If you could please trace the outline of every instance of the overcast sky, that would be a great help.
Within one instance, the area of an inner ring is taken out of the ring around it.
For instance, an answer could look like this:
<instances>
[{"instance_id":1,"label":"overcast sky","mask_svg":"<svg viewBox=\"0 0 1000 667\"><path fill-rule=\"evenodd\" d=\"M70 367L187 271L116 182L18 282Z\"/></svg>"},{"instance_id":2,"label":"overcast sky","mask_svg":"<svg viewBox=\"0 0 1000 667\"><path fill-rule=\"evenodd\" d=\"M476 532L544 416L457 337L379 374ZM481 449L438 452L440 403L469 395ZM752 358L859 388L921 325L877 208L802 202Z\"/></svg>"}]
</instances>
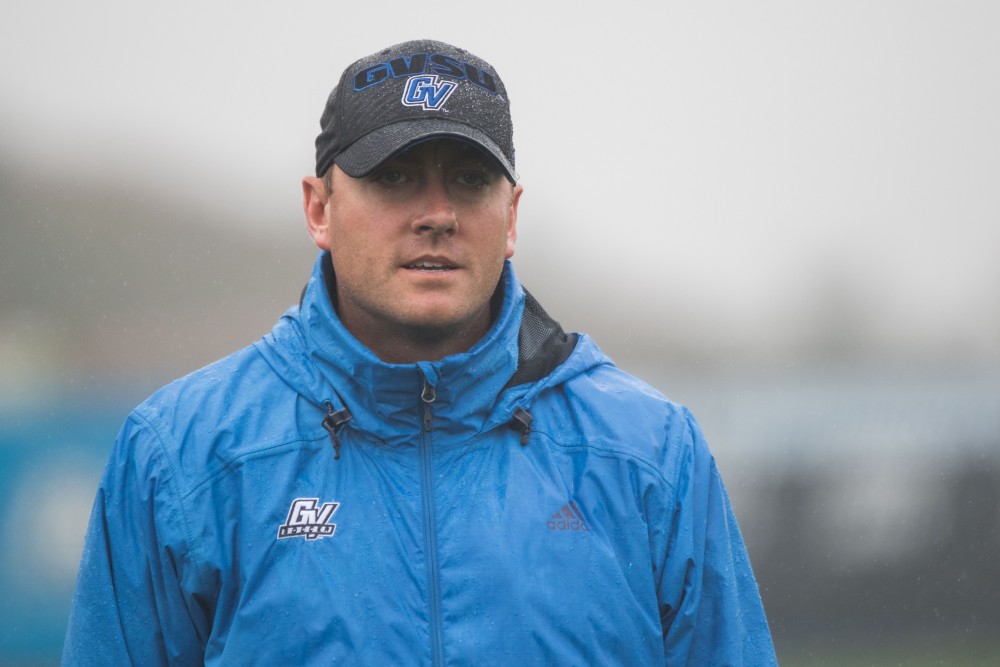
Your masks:
<instances>
[{"instance_id":1,"label":"overcast sky","mask_svg":"<svg viewBox=\"0 0 1000 667\"><path fill-rule=\"evenodd\" d=\"M624 313L644 304L641 319L655 325L665 314L722 342L738 334L759 342L794 335L802 317L831 322L848 315L863 320L872 344L932 350L958 346L1000 364L1000 2L978 1L565 2L448 3L386 2L53 2L45 0L6 6L0 30L0 146L7 166L39 168L54 178L110 178L139 187L153 186L236 213L246 233L306 239L299 206L299 178L313 168L312 144L325 97L350 61L394 43L422 36L450 41L481 56L498 68L512 98L518 166L524 185L517 264L534 293Z\"/></svg>"}]
</instances>

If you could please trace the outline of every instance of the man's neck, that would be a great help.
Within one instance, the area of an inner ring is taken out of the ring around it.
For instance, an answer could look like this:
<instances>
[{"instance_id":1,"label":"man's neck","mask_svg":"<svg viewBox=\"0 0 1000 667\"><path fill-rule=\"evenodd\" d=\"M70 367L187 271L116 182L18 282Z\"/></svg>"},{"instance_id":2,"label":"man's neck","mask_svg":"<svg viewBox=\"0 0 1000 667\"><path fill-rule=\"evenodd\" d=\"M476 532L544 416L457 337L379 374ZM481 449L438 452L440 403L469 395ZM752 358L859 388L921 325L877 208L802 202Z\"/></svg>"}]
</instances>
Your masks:
<instances>
[{"instance_id":1,"label":"man's neck","mask_svg":"<svg viewBox=\"0 0 1000 667\"><path fill-rule=\"evenodd\" d=\"M341 316L342 323L358 340L381 360L387 363L398 364L407 364L422 361L436 361L448 356L465 352L472 348L488 330L492 320L489 311L485 311L481 316L463 326L446 328L432 327L382 327L377 329Z\"/></svg>"}]
</instances>

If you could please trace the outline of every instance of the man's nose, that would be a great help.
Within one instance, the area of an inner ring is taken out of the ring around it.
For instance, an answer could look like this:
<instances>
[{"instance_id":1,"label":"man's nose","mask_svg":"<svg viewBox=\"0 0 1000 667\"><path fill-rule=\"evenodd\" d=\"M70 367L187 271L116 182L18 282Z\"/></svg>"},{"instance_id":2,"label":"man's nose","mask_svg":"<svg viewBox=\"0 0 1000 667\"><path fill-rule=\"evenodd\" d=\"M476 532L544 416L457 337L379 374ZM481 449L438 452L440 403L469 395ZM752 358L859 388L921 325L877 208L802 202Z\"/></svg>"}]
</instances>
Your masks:
<instances>
[{"instance_id":1,"label":"man's nose","mask_svg":"<svg viewBox=\"0 0 1000 667\"><path fill-rule=\"evenodd\" d=\"M445 182L441 176L435 175L426 179L422 185L418 199L416 212L413 219L413 228L416 233L425 233L442 234L450 236L457 231L458 223L456 212Z\"/></svg>"}]
</instances>

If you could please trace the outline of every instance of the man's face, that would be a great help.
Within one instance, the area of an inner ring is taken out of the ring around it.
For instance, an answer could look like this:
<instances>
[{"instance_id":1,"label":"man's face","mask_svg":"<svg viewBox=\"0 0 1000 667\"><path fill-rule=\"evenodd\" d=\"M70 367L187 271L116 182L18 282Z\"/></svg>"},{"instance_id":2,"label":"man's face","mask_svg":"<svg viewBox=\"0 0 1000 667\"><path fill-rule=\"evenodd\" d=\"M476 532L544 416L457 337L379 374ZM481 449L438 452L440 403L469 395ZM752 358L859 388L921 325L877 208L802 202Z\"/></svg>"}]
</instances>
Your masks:
<instances>
[{"instance_id":1,"label":"man's face","mask_svg":"<svg viewBox=\"0 0 1000 667\"><path fill-rule=\"evenodd\" d=\"M465 350L483 335L491 322L490 299L497 285L505 258L513 256L520 186L512 186L492 160L473 146L454 140L435 140L422 143L386 162L369 176L355 179L333 166L331 194L327 195L318 179L305 179L306 211L312 236L319 247L330 251L337 278L338 313L348 330L386 360L403 360L408 354L386 351L385 346L437 344L444 354Z\"/></svg>"}]
</instances>

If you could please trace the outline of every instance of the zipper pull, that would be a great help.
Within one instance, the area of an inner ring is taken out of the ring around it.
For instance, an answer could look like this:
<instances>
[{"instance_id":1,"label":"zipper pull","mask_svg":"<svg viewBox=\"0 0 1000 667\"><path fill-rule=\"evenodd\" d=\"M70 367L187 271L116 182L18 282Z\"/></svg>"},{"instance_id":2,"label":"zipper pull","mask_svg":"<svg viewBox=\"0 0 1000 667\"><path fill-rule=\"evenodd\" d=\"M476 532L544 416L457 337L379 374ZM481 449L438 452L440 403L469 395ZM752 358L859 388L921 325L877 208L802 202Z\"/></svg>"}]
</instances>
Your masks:
<instances>
[{"instance_id":1,"label":"zipper pull","mask_svg":"<svg viewBox=\"0 0 1000 667\"><path fill-rule=\"evenodd\" d=\"M334 411L333 405L330 401L326 401L325 405L328 411L322 422L322 426L327 430L330 436L335 455L335 460L339 460L340 456L340 448L341 444L337 433L343 425L351 419L352 415L346 407L338 411Z\"/></svg>"},{"instance_id":2,"label":"zipper pull","mask_svg":"<svg viewBox=\"0 0 1000 667\"><path fill-rule=\"evenodd\" d=\"M436 399L436 391L425 379L420 399L424 403L423 410L423 427L426 432L432 431L432 412L430 406Z\"/></svg>"}]
</instances>

